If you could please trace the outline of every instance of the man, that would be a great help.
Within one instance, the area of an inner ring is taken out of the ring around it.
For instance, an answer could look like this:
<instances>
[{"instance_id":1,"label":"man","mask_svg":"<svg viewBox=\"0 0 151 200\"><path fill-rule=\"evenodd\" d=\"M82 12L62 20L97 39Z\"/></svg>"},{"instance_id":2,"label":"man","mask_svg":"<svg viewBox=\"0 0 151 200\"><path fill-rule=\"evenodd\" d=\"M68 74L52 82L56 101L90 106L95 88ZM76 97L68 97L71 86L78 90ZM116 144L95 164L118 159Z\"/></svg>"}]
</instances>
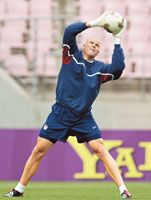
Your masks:
<instances>
[{"instance_id":1,"label":"man","mask_svg":"<svg viewBox=\"0 0 151 200\"><path fill-rule=\"evenodd\" d=\"M76 35L90 27L99 26L100 20L98 17L96 20L85 23L81 22L70 25L65 29L63 40L62 65L58 78L56 93L56 102L52 107L52 111L49 115L40 132L36 145L26 163L20 180L16 187L10 192L4 195L7 197L18 197L22 196L26 185L28 184L31 178L36 172L42 159L48 151L57 141L61 141L65 142L69 136L76 136L79 143L87 142L90 147L103 163L107 172L119 188L120 194L123 199L131 198L131 195L128 191L119 172L119 170L114 160L105 147L100 131L91 113L91 107L99 92L100 86L103 83L120 78L120 77L125 66L124 61L124 57L122 49L120 46L120 37L121 33L113 36L114 46L114 50L111 64L106 64L100 61L95 60L95 58L99 53L101 44L96 38L90 38L85 42L81 52L78 48L76 42Z\"/></svg>"}]
</instances>

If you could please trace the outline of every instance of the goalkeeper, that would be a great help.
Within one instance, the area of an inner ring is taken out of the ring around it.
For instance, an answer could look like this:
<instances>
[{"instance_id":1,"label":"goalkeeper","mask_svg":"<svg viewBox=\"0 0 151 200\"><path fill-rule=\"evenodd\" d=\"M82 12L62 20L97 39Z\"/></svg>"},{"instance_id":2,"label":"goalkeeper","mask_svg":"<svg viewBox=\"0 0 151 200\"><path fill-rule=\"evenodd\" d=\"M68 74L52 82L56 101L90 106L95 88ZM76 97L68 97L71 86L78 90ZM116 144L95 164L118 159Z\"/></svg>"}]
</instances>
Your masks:
<instances>
[{"instance_id":1,"label":"goalkeeper","mask_svg":"<svg viewBox=\"0 0 151 200\"><path fill-rule=\"evenodd\" d=\"M76 35L91 27L100 27L100 17L94 20L86 23L82 22L72 24L66 27L63 38L62 65L58 78L58 81L56 91L56 103L52 106L52 110L42 128L41 129L36 145L26 163L21 177L18 183L14 189L5 195L7 197L18 197L23 196L25 188L37 170L42 159L48 151L58 141L66 142L69 136L76 136L78 142L81 143L87 142L90 147L103 163L107 172L116 184L119 189L121 197L125 199L132 197L125 185L115 161L106 148L98 126L93 118L91 111L91 107L99 92L102 83L120 78L125 66L123 51L120 45L120 40L121 32L114 36L113 34L114 50L111 64L106 64L101 61L95 60L95 57L99 54L101 43L95 38L89 38L83 45L82 51L79 50L76 41Z\"/></svg>"}]
</instances>

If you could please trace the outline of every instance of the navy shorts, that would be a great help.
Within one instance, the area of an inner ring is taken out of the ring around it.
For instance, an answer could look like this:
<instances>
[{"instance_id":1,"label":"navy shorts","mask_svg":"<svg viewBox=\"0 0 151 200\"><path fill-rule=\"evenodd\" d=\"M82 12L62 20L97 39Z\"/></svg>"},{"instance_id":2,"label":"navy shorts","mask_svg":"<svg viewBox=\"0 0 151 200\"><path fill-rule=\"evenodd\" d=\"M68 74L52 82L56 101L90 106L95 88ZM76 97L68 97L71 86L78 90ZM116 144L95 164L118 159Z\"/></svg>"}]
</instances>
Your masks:
<instances>
[{"instance_id":1,"label":"navy shorts","mask_svg":"<svg viewBox=\"0 0 151 200\"><path fill-rule=\"evenodd\" d=\"M99 129L95 121L92 116L91 112L89 111L79 116L75 115L72 111L67 108L64 107L57 103L53 105L52 110L42 128L41 128L39 136L48 140L54 143L58 141L61 141L66 142L69 136L75 136L77 139L78 143L88 142L95 139L101 138L101 134Z\"/></svg>"}]
</instances>

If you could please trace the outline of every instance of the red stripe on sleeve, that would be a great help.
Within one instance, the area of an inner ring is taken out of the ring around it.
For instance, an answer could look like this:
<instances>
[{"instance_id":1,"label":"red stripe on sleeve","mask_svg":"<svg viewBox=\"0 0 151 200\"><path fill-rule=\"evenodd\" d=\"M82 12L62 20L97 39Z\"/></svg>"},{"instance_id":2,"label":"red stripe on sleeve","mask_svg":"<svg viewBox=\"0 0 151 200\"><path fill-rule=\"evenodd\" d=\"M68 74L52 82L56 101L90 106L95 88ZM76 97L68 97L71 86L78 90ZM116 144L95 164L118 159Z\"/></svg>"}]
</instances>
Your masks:
<instances>
[{"instance_id":1,"label":"red stripe on sleeve","mask_svg":"<svg viewBox=\"0 0 151 200\"><path fill-rule=\"evenodd\" d=\"M104 83L108 81L112 80L112 76L109 74L101 74L101 83Z\"/></svg>"},{"instance_id":2,"label":"red stripe on sleeve","mask_svg":"<svg viewBox=\"0 0 151 200\"><path fill-rule=\"evenodd\" d=\"M63 64L69 64L71 62L72 58L71 54L70 56L69 47L68 46L64 46L63 49L62 56L62 60Z\"/></svg>"}]
</instances>

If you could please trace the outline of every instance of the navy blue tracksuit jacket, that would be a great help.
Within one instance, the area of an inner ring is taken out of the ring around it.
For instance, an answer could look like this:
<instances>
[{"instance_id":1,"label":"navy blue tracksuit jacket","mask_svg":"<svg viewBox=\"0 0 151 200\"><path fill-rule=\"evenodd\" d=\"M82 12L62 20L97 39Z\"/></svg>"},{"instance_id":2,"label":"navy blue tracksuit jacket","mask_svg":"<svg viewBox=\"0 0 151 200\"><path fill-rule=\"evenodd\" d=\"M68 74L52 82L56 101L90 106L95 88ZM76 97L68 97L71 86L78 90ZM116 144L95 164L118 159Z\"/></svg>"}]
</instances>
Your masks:
<instances>
[{"instance_id":1,"label":"navy blue tracksuit jacket","mask_svg":"<svg viewBox=\"0 0 151 200\"><path fill-rule=\"evenodd\" d=\"M100 90L100 85L108 81L117 79L120 77L125 66L124 61L124 56L123 51L120 45L114 45L114 49L112 57L112 61L111 64L106 64L101 61L96 60L92 63L86 61L83 57L82 53L78 48L76 41L76 35L88 28L83 22L78 22L80 23L75 23L68 26L65 30L63 40L62 62L62 66L59 74L56 92L56 101L60 104L68 108L78 115L80 115L90 110L92 105L98 94Z\"/></svg>"}]
</instances>

